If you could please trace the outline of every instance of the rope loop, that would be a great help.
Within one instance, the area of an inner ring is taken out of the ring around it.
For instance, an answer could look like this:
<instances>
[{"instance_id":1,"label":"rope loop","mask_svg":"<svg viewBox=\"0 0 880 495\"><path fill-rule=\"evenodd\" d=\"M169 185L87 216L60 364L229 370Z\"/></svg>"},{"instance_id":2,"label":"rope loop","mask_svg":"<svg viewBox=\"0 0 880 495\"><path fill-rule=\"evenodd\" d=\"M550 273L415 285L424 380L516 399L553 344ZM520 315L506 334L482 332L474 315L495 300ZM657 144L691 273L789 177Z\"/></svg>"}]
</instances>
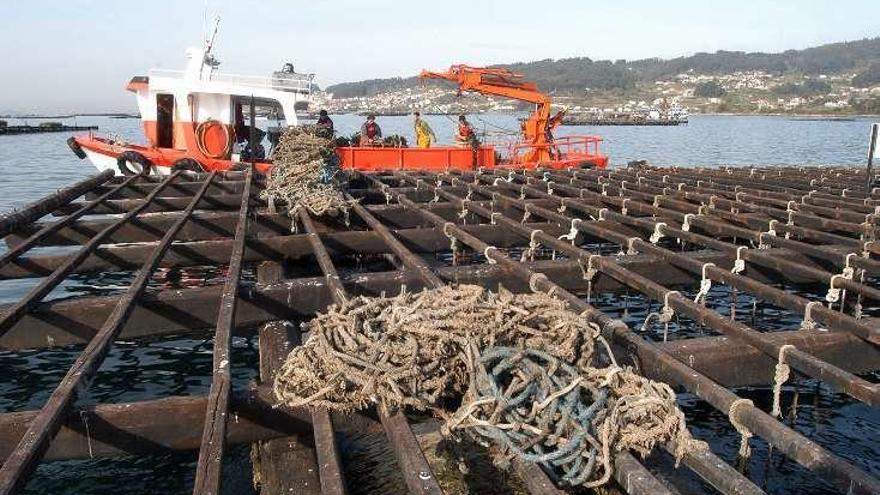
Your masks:
<instances>
[{"instance_id":1,"label":"rope loop","mask_svg":"<svg viewBox=\"0 0 880 495\"><path fill-rule=\"evenodd\" d=\"M781 387L790 378L790 368L785 362L785 355L787 351L796 349L795 345L785 344L779 348L778 360L776 365L774 374L773 401L770 416L777 417L781 417Z\"/></svg>"},{"instance_id":2,"label":"rope loop","mask_svg":"<svg viewBox=\"0 0 880 495\"><path fill-rule=\"evenodd\" d=\"M523 216L520 223L524 225L529 218L530 218L531 214L530 209L530 205L526 204L523 209L524 211Z\"/></svg>"},{"instance_id":3,"label":"rope loop","mask_svg":"<svg viewBox=\"0 0 880 495\"><path fill-rule=\"evenodd\" d=\"M598 212L598 221L605 221L606 219L605 215L609 212L608 208L600 208Z\"/></svg>"},{"instance_id":4,"label":"rope loop","mask_svg":"<svg viewBox=\"0 0 880 495\"><path fill-rule=\"evenodd\" d=\"M550 181L548 182L547 183L547 194L552 196L554 194L554 190L553 187L555 184L554 182Z\"/></svg>"},{"instance_id":5,"label":"rope loop","mask_svg":"<svg viewBox=\"0 0 880 495\"><path fill-rule=\"evenodd\" d=\"M462 219L466 218L469 212L468 207L468 203L471 202L467 199L462 199L461 204L462 209L458 214L458 218Z\"/></svg>"},{"instance_id":6,"label":"rope loop","mask_svg":"<svg viewBox=\"0 0 880 495\"><path fill-rule=\"evenodd\" d=\"M660 229L667 227L667 224L663 222L659 222L654 224L654 231L651 235L649 239L651 243L656 245L664 236Z\"/></svg>"},{"instance_id":7,"label":"rope loop","mask_svg":"<svg viewBox=\"0 0 880 495\"><path fill-rule=\"evenodd\" d=\"M817 325L812 316L812 309L814 305L822 306L822 303L819 301L813 301L806 304L804 312L804 318L801 324L801 330L811 331L817 329Z\"/></svg>"},{"instance_id":8,"label":"rope loop","mask_svg":"<svg viewBox=\"0 0 880 495\"><path fill-rule=\"evenodd\" d=\"M739 246L736 250L736 258L734 262L733 268L731 270L731 274L739 274L745 271L745 261L742 257L742 251L749 249L745 246Z\"/></svg>"},{"instance_id":9,"label":"rope loop","mask_svg":"<svg viewBox=\"0 0 880 495\"><path fill-rule=\"evenodd\" d=\"M749 440L753 435L744 424L743 424L736 418L738 409L743 406L754 407L753 403L750 399L739 398L732 402L728 412L729 421L740 434L741 436L741 442L738 456L744 459L749 459L751 451L749 445Z\"/></svg>"},{"instance_id":10,"label":"rope loop","mask_svg":"<svg viewBox=\"0 0 880 495\"><path fill-rule=\"evenodd\" d=\"M540 245L540 243L536 240L536 236L544 232L540 229L535 229L530 232L530 237L529 247L523 252L520 262L533 261L535 252Z\"/></svg>"},{"instance_id":11,"label":"rope loop","mask_svg":"<svg viewBox=\"0 0 880 495\"><path fill-rule=\"evenodd\" d=\"M631 237L627 239L627 249L626 254L629 255L633 255L638 254L638 252L634 247L634 243L635 241L639 241L642 239L638 237Z\"/></svg>"},{"instance_id":12,"label":"rope loop","mask_svg":"<svg viewBox=\"0 0 880 495\"><path fill-rule=\"evenodd\" d=\"M691 228L691 224L690 221L698 215L696 214L690 213L686 213L684 217L683 223L681 229L682 231L689 232Z\"/></svg>"},{"instance_id":13,"label":"rope loop","mask_svg":"<svg viewBox=\"0 0 880 495\"><path fill-rule=\"evenodd\" d=\"M768 243L765 243L763 239L765 235L776 237L777 233L775 229L778 224L778 221L774 219L769 221L768 228L767 232L762 232L758 234L758 238L759 244L758 249L769 249L772 245Z\"/></svg>"},{"instance_id":14,"label":"rope loop","mask_svg":"<svg viewBox=\"0 0 880 495\"><path fill-rule=\"evenodd\" d=\"M521 200L525 200L526 198L526 190L527 186L526 185L522 185L520 189L520 194L519 199Z\"/></svg>"},{"instance_id":15,"label":"rope loop","mask_svg":"<svg viewBox=\"0 0 880 495\"><path fill-rule=\"evenodd\" d=\"M485 248L483 253L488 263L493 265L498 263L497 262L497 261L490 256L490 250L495 250L493 251L498 252L498 249L494 246L489 245Z\"/></svg>"},{"instance_id":16,"label":"rope loop","mask_svg":"<svg viewBox=\"0 0 880 495\"><path fill-rule=\"evenodd\" d=\"M583 221L579 218L573 218L571 221L570 231L566 234L559 236L559 240L566 240L570 241L572 245L575 245L575 241L579 231L578 227Z\"/></svg>"},{"instance_id":17,"label":"rope loop","mask_svg":"<svg viewBox=\"0 0 880 495\"><path fill-rule=\"evenodd\" d=\"M627 203L631 200L628 198L624 198L621 203L621 213L622 215L627 216L628 212Z\"/></svg>"},{"instance_id":18,"label":"rope loop","mask_svg":"<svg viewBox=\"0 0 880 495\"><path fill-rule=\"evenodd\" d=\"M713 263L709 262L710 263L704 263L702 267L702 278L700 282L700 287L694 298L694 303L701 303L705 304L705 299L709 292L711 288L712 284L712 280L708 277L707 272L707 268L717 266Z\"/></svg>"},{"instance_id":19,"label":"rope loop","mask_svg":"<svg viewBox=\"0 0 880 495\"><path fill-rule=\"evenodd\" d=\"M497 225L497 218L502 217L501 213L496 212L492 212L490 216L490 224L493 225Z\"/></svg>"}]
</instances>

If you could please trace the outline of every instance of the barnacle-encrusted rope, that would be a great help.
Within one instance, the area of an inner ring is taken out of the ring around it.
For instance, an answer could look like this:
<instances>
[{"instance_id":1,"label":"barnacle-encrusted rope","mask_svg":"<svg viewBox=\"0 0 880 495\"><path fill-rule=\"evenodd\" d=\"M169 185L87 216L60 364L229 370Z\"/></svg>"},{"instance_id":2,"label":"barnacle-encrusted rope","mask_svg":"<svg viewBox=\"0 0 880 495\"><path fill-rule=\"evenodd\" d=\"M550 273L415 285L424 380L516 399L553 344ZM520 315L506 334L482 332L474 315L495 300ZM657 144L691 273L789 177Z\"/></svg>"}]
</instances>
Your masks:
<instances>
[{"instance_id":1,"label":"barnacle-encrusted rope","mask_svg":"<svg viewBox=\"0 0 880 495\"><path fill-rule=\"evenodd\" d=\"M505 467L513 457L540 464L559 482L564 485L595 487L606 483L612 475L613 452L632 449L645 457L656 444L674 440L683 445L676 455L678 460L697 445L686 430L683 413L675 406L675 394L667 385L646 379L618 366L576 368L549 354L538 350L503 347L488 347L481 352L473 344L469 348L471 384L458 411L443 425L446 431L465 430L482 443L497 445L496 462Z\"/></svg>"},{"instance_id":2,"label":"barnacle-encrusted rope","mask_svg":"<svg viewBox=\"0 0 880 495\"><path fill-rule=\"evenodd\" d=\"M307 342L290 353L275 382L275 393L280 400L292 406L308 404L349 411L377 403L393 408L407 406L422 410L437 407L442 399L452 396L460 397L469 383L464 348L470 340L481 345L500 345L543 349L572 363L585 364L592 355L596 331L582 318L568 310L563 302L545 294L512 294L507 291L492 293L478 286L464 285L456 288L447 287L416 293L405 293L392 298L357 297L340 306L332 306L309 323L307 329L311 332Z\"/></svg>"},{"instance_id":3,"label":"barnacle-encrusted rope","mask_svg":"<svg viewBox=\"0 0 880 495\"><path fill-rule=\"evenodd\" d=\"M443 432L467 432L479 441L492 443L502 464L515 456L541 464L563 484L596 486L610 479L614 451L629 448L646 456L655 444L674 440L680 448L677 458L700 445L688 435L682 412L676 407L674 392L662 383L652 382L614 364L602 369L591 365L599 329L548 293L513 294L501 288L497 294L471 284L379 298L359 297L331 307L305 326L310 333L307 342L291 352L275 380L275 396L288 406L320 406L347 412L379 403L392 409L406 407L430 411L445 421ZM449 407L461 403L456 411Z\"/></svg>"},{"instance_id":4,"label":"barnacle-encrusted rope","mask_svg":"<svg viewBox=\"0 0 880 495\"><path fill-rule=\"evenodd\" d=\"M266 187L261 196L268 201L271 210L278 201L287 204L289 215L295 219L295 211L299 208L304 208L314 215L341 214L347 218L349 203L338 188L333 183L333 176L337 170L337 161L334 142L329 139L316 135L312 126L290 127L284 132L272 154L273 166L266 183Z\"/></svg>"}]
</instances>

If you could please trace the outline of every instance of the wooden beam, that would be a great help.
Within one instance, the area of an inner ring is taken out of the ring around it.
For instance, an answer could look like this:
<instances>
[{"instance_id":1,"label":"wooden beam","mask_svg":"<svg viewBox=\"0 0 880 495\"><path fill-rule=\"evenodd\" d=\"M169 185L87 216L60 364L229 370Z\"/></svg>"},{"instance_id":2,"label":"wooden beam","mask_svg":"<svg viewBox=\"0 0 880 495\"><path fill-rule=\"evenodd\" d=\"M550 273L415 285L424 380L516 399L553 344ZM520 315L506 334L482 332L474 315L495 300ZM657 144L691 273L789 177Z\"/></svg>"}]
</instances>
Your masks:
<instances>
[{"instance_id":1,"label":"wooden beam","mask_svg":"<svg viewBox=\"0 0 880 495\"><path fill-rule=\"evenodd\" d=\"M9 350L57 346L86 342L111 312L118 296L97 296L42 303L16 323L0 340L0 348ZM215 286L201 288L165 290L143 295L120 333L120 339L131 339L210 329L217 313L221 289ZM241 293L236 314L236 327L257 326L270 320L307 318L329 305L332 299L323 277L291 279L277 284L258 285L255 290ZM422 288L424 282L416 275L407 271L350 274L342 280L347 292L353 295L395 294L403 284L413 291ZM527 284L512 278L495 264L438 268L437 273L446 283L473 283L496 289L500 283L510 290L521 292L528 290ZM619 262L637 273L649 274L673 285L693 282L692 275L668 264L658 264L655 258L644 256L629 256ZM552 277L567 289L578 292L587 291L578 263L543 260L527 265ZM623 286L612 278L601 275L594 280L593 292L621 290ZM696 257L705 262L722 263L725 258L719 254L704 253Z\"/></svg>"},{"instance_id":2,"label":"wooden beam","mask_svg":"<svg viewBox=\"0 0 880 495\"><path fill-rule=\"evenodd\" d=\"M296 493L309 494L321 494L321 488L317 457L311 434L295 435L254 443L252 453L255 485L263 495ZM264 324L259 331L259 378L261 384L271 387L277 370L293 347L301 344L301 336L298 328L283 321L271 321ZM278 263L266 262L259 265L257 269L258 282L264 284L279 282L282 276L282 267Z\"/></svg>"}]
</instances>

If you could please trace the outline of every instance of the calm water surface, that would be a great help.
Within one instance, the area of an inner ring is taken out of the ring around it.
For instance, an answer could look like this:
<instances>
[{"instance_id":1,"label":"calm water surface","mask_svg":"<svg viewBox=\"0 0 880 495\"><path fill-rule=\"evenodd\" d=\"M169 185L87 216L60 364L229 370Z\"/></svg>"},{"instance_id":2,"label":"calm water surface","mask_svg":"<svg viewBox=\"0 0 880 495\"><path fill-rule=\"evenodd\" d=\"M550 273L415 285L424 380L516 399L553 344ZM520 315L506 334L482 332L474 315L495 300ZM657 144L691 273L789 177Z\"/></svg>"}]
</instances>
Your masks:
<instances>
[{"instance_id":1,"label":"calm water surface","mask_svg":"<svg viewBox=\"0 0 880 495\"><path fill-rule=\"evenodd\" d=\"M605 137L604 148L615 166L640 158L660 165L740 165L863 164L870 118L847 121L806 121L775 117L697 117L684 127L562 127L556 135L592 133ZM175 395L206 394L211 382L212 340L207 336L170 337L156 342L116 343L80 404L145 400ZM118 492L124 486L126 493L191 493L196 452L117 458L43 463L28 486L27 493L103 494ZM880 414L811 380L797 378L786 386L783 404L788 408L796 394L798 401L797 413L785 420L793 428L875 476L880 476ZM95 172L85 161L77 160L65 145L66 134L0 136L0 212L22 205ZM77 345L58 349L0 353L0 413L40 408L82 348ZM765 442L753 439L753 458L744 468L771 493L805 494L837 492L822 479L768 448ZM352 493L401 493L399 476L379 466L378 459L394 459L386 444L376 439L345 439L343 454L358 482L351 485ZM688 415L692 431L729 462L734 462L739 438L724 416L697 398L682 393L680 400ZM131 279L131 273L107 273L70 280L50 295L54 299L86 294L118 294ZM594 295L596 306L638 327L652 308L641 296ZM225 467L226 493L253 493L248 446L237 446L230 449ZM236 337L234 343L233 373L236 387L243 387L258 374L257 338ZM151 290L174 287L182 281L203 284L222 283L224 273L194 268L183 274L160 273L151 283ZM754 325L765 332L797 328L801 317L768 305L759 305ZM138 119L78 118L77 124L92 124L136 142L142 139ZM516 116L484 115L470 118L477 127L498 136L518 127ZM38 281L0 281L0 305L15 301ZM407 117L378 117L386 134L399 133L411 138L411 120ZM684 320L669 327L671 339L710 333ZM454 123L442 116L427 117L442 142L450 142ZM334 116L338 132L348 135L360 128L360 116ZM737 392L769 409L770 397L768 389L749 389ZM723 287L715 287L709 301L726 314L730 297ZM751 299L741 296L736 300L737 314L749 315L752 309ZM646 331L646 338L662 340L660 329ZM796 288L818 297L822 288ZM867 314L880 317L879 307L867 306ZM866 377L877 383L877 373Z\"/></svg>"}]
</instances>

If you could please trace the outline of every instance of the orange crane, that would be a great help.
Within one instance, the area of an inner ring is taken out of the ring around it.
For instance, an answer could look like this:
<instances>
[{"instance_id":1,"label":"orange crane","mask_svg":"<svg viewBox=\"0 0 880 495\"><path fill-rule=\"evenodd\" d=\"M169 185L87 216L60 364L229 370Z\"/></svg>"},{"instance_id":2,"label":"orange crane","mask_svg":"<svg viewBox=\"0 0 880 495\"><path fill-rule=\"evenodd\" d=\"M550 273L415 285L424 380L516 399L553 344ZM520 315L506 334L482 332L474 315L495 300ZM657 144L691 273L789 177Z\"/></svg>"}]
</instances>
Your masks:
<instances>
[{"instance_id":1,"label":"orange crane","mask_svg":"<svg viewBox=\"0 0 880 495\"><path fill-rule=\"evenodd\" d=\"M551 118L551 97L539 91L535 82L523 81L523 76L502 68L483 68L464 65L454 65L446 72L435 72L423 70L419 76L423 79L442 79L457 83L460 91L469 91L487 95L495 95L535 104L535 110L523 124L523 142L530 148L522 158L526 162L546 162L560 158L555 152L550 136L551 131L561 123L564 111L559 112Z\"/></svg>"}]
</instances>

